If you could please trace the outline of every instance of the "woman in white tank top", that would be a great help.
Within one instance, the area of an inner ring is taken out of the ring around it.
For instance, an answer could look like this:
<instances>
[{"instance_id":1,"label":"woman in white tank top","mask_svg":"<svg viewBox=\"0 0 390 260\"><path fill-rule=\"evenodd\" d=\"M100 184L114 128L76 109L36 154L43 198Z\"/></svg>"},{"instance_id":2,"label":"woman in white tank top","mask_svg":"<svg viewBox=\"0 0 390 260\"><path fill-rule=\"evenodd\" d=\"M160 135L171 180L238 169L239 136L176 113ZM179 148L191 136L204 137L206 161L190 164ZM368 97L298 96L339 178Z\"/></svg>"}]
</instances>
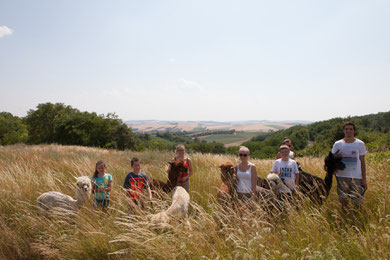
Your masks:
<instances>
[{"instance_id":1,"label":"woman in white tank top","mask_svg":"<svg viewBox=\"0 0 390 260\"><path fill-rule=\"evenodd\" d=\"M238 194L238 198L248 198L256 192L257 174L256 166L249 162L249 158L250 152L247 147L241 146L239 150L239 156L241 163L237 165L237 177L238 181L237 185L236 190Z\"/></svg>"}]
</instances>

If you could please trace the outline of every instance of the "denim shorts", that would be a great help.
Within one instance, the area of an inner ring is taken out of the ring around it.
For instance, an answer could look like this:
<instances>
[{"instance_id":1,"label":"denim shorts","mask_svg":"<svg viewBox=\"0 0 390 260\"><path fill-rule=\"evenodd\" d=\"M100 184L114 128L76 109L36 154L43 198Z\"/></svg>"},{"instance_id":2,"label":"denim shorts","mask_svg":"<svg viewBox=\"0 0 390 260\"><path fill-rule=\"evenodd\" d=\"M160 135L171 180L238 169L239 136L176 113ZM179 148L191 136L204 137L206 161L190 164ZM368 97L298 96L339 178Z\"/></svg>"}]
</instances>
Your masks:
<instances>
[{"instance_id":1,"label":"denim shorts","mask_svg":"<svg viewBox=\"0 0 390 260\"><path fill-rule=\"evenodd\" d=\"M95 199L93 204L94 208L109 208L110 201L109 198L108 198L101 200Z\"/></svg>"},{"instance_id":2,"label":"denim shorts","mask_svg":"<svg viewBox=\"0 0 390 260\"><path fill-rule=\"evenodd\" d=\"M354 204L359 206L363 204L364 198L363 196L365 191L363 187L361 185L362 181L361 179L357 179L340 177L336 177L337 181L337 191L339 198L340 203L344 204L351 200Z\"/></svg>"}]
</instances>

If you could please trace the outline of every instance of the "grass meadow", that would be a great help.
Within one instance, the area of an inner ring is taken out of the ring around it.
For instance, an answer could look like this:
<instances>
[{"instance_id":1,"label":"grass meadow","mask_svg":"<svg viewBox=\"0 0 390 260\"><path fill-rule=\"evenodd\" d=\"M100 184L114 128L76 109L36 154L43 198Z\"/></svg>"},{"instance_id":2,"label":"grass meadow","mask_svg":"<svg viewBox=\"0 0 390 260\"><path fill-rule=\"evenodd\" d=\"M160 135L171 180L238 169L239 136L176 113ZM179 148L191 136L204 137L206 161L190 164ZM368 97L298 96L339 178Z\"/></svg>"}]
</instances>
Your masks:
<instances>
[{"instance_id":1,"label":"grass meadow","mask_svg":"<svg viewBox=\"0 0 390 260\"><path fill-rule=\"evenodd\" d=\"M285 213L271 216L258 208L240 215L231 210L223 210L216 202L216 193L221 183L218 165L228 160L236 162L237 158L228 155L190 154L193 161L194 174L191 178L190 230L180 223L175 223L169 231L159 232L150 227L145 216L166 209L170 203L170 196L153 200L153 207L149 204L145 211L138 214L128 215L126 196L121 189L125 176L130 170L130 158L137 155L143 162L143 169L148 175L165 181L167 163L173 154L154 151L139 152L106 150L102 149L70 146L46 145L36 146L17 145L13 146L0 146L0 259L228 259L390 259L390 253L390 184L390 153L369 154L367 158L368 190L365 197L365 204L360 212L345 214L341 211L334 184L329 199L321 206L313 206L305 200L298 209L292 208ZM45 191L57 191L75 197L74 176L92 175L96 161L104 159L107 165L107 172L113 174L113 190L111 194L111 209L108 214L92 211L92 197L75 216L40 217L36 204L36 198ZM324 177L323 158L304 157L297 159L305 170L319 176ZM271 168L273 160L253 160L263 178Z\"/></svg>"}]
</instances>

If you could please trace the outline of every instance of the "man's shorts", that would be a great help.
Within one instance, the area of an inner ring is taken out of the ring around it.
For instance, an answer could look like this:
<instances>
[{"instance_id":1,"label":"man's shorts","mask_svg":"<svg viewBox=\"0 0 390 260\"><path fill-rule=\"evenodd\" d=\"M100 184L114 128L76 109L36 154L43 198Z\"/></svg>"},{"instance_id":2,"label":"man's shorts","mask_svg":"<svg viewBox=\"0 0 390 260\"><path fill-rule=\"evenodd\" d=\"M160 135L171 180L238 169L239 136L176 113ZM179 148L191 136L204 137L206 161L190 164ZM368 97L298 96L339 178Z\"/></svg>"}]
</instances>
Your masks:
<instances>
[{"instance_id":1,"label":"man's shorts","mask_svg":"<svg viewBox=\"0 0 390 260\"><path fill-rule=\"evenodd\" d=\"M336 177L337 181L337 191L339 198L340 203L344 204L348 202L350 200L356 205L361 206L363 203L364 199L363 195L365 190L364 189L361 185L362 181L361 179L357 179L340 177Z\"/></svg>"},{"instance_id":2,"label":"man's shorts","mask_svg":"<svg viewBox=\"0 0 390 260\"><path fill-rule=\"evenodd\" d=\"M109 208L109 202L110 204L109 198L108 198L101 200L95 199L93 205L95 209L98 208Z\"/></svg>"}]
</instances>

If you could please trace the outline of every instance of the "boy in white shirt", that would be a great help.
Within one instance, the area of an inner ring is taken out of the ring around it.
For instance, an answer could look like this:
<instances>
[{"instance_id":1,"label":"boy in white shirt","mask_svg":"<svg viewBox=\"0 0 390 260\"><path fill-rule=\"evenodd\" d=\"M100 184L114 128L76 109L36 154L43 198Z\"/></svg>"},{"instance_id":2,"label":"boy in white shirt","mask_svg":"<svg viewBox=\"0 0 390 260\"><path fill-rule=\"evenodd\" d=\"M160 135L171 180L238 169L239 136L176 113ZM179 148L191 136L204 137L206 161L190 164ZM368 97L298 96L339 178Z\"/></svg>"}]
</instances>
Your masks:
<instances>
[{"instance_id":1,"label":"boy in white shirt","mask_svg":"<svg viewBox=\"0 0 390 260\"><path fill-rule=\"evenodd\" d=\"M276 173L277 173L282 180L283 182L289 189L281 190L282 193L290 194L295 191L295 186L299 184L299 171L297 165L297 163L293 160L289 158L290 148L286 145L281 145L280 148L280 152L281 158L276 160L272 168L271 172Z\"/></svg>"},{"instance_id":2,"label":"boy in white shirt","mask_svg":"<svg viewBox=\"0 0 390 260\"><path fill-rule=\"evenodd\" d=\"M355 123L350 122L344 123L343 129L345 137L338 141L336 141L332 149L332 153L341 153L342 157L342 162L346 165L345 169L336 173L337 185L337 192L339 196L339 200L344 210L349 210L348 204L349 198L355 206L361 206L363 203L363 194L367 188L366 173L365 156L367 153L364 142L354 137L356 129Z\"/></svg>"}]
</instances>

